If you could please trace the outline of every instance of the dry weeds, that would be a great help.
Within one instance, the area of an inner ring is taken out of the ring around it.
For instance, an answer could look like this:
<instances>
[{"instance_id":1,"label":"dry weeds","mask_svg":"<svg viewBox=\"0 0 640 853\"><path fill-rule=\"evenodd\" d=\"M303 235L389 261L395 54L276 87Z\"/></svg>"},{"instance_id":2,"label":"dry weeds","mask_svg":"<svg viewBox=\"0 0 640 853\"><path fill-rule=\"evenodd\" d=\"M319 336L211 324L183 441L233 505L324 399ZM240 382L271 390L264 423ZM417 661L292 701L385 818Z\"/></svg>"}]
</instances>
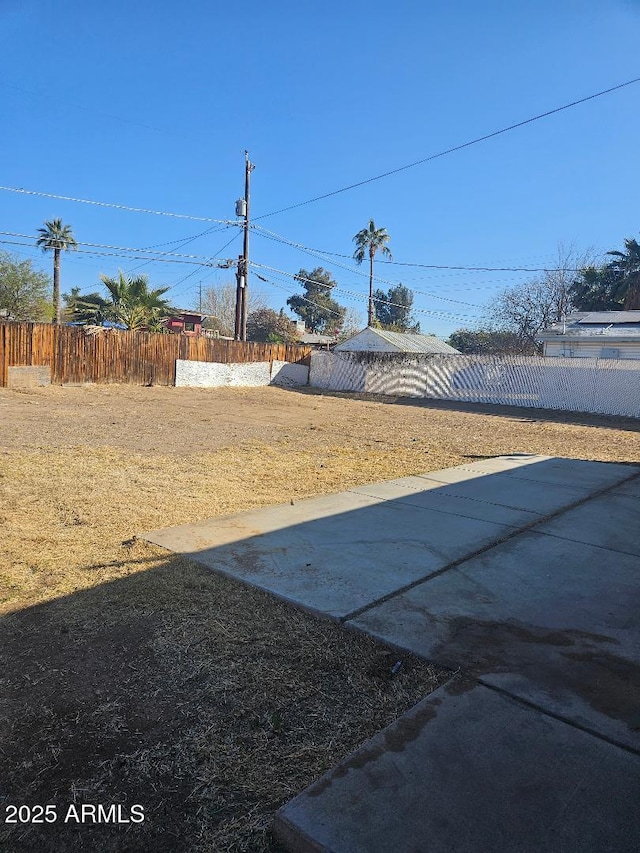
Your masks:
<instances>
[{"instance_id":1,"label":"dry weeds","mask_svg":"<svg viewBox=\"0 0 640 853\"><path fill-rule=\"evenodd\" d=\"M2 668L2 802L142 802L148 816L143 827L19 827L3 840L6 850L205 851L276 850L268 834L269 818L278 806L436 686L443 674L409 657L396 677L389 676L396 656L376 642L310 616L135 539L141 531L344 489L349 486L460 464L472 458L521 451L615 461L638 462L637 425L629 421L492 408L402 404L391 401L264 389L211 391L156 388L88 387L0 393L0 522L4 534L0 573Z\"/></svg>"}]
</instances>

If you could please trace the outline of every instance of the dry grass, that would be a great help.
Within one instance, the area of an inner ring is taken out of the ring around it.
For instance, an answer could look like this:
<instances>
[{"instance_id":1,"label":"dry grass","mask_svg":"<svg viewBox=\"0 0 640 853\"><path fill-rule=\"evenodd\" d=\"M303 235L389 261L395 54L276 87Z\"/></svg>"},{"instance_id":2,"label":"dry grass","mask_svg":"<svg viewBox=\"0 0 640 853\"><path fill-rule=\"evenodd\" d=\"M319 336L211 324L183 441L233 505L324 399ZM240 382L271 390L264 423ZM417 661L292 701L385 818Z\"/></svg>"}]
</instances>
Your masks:
<instances>
[{"instance_id":1,"label":"dry grass","mask_svg":"<svg viewBox=\"0 0 640 853\"><path fill-rule=\"evenodd\" d=\"M267 830L274 809L436 686L443 674L409 657L397 677L389 677L396 656L373 641L303 613L133 538L142 531L463 463L471 458L520 451L615 461L638 462L637 435L632 421L441 405L395 405L393 401L266 389L203 391L190 389L91 387L0 393L0 521L3 531L0 582L2 660L0 722L3 732L0 797L3 802L140 802L149 819L137 829L98 827L20 827L3 841L6 850L205 851L276 850Z\"/></svg>"}]
</instances>

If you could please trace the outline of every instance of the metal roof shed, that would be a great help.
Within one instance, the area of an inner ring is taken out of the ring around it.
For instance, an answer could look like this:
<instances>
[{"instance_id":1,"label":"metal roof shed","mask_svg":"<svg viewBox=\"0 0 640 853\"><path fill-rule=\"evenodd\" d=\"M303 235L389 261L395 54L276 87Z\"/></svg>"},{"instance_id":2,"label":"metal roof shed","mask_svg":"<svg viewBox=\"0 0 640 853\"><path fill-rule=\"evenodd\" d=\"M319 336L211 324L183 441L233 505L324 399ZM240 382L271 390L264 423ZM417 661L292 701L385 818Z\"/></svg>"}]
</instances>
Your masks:
<instances>
[{"instance_id":1,"label":"metal roof shed","mask_svg":"<svg viewBox=\"0 0 640 853\"><path fill-rule=\"evenodd\" d=\"M335 352L374 352L397 353L448 354L459 354L459 351L432 335L425 335L413 333L403 333L368 327L347 340L334 347Z\"/></svg>"}]
</instances>

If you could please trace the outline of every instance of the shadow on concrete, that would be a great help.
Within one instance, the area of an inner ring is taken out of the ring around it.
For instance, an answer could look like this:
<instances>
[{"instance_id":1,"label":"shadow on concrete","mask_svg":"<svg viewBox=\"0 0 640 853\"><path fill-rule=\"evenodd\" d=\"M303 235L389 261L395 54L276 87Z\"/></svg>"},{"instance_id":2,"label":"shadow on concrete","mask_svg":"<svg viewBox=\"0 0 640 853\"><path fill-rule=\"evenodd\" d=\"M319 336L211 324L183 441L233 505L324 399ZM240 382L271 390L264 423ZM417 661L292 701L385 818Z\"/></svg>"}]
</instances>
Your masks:
<instances>
[{"instance_id":1,"label":"shadow on concrete","mask_svg":"<svg viewBox=\"0 0 640 853\"><path fill-rule=\"evenodd\" d=\"M640 607L640 535L636 526L640 491L618 487L626 481L637 484L638 469L623 465L521 455L501 458L439 472L356 488L348 492L145 534L150 541L185 554L219 572L265 590L297 606L331 618L451 669L460 668L491 684L623 746L640 751L639 688L640 632L635 615Z\"/></svg>"},{"instance_id":2,"label":"shadow on concrete","mask_svg":"<svg viewBox=\"0 0 640 853\"><path fill-rule=\"evenodd\" d=\"M2 829L1 847L9 851L185 851L194 849L204 826L236 820L240 837L243 818L269 813L295 792L288 787L301 757L285 741L260 728L260 710L269 711L274 695L315 695L319 681L330 697L332 680L343 689L333 650L342 624L487 680L495 675L497 688L619 743L628 731L627 748L640 750L640 729L632 712L636 694L624 692L639 673L638 578L637 535L625 519L640 497L628 466L513 456L502 470L475 465L365 487L337 495L162 531L148 538L216 570L209 573L174 554L152 569L3 617L0 621L3 689L0 710L2 725L0 803L57 803L62 815L70 804L124 804L143 803L148 820L142 826L30 825ZM543 526L597 500L615 500L620 511L617 544L587 544L544 533ZM314 623L252 586L334 620ZM332 739L336 722L316 716L312 725ZM274 799L265 805L251 784L271 785ZM241 782L236 776L239 761L255 775ZM549 699L545 668L553 671L555 694ZM363 686L355 684L348 701L359 702ZM524 552L508 555L521 541ZM265 839L262 850L278 849ZM248 796L255 805L243 813ZM256 648L264 658L256 668ZM306 721L315 712L304 706Z\"/></svg>"}]
</instances>

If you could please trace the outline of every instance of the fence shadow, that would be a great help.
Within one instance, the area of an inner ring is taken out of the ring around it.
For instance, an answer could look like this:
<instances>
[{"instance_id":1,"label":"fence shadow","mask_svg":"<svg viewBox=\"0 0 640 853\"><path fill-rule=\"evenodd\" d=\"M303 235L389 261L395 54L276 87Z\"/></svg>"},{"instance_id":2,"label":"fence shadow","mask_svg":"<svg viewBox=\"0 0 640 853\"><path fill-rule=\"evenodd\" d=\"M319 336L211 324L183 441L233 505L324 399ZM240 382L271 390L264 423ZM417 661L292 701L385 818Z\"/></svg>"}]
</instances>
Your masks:
<instances>
[{"instance_id":1,"label":"fence shadow","mask_svg":"<svg viewBox=\"0 0 640 853\"><path fill-rule=\"evenodd\" d=\"M366 402L376 402L387 405L405 406L430 410L438 410L494 416L502 418L507 417L530 423L545 422L565 423L580 426L589 426L618 429L633 432L640 432L640 421L633 417L567 411L563 410L512 406L514 405L467 402L377 394L361 392L337 391L320 388L287 386L285 390L315 396L322 396L348 400L360 400Z\"/></svg>"}]
</instances>

